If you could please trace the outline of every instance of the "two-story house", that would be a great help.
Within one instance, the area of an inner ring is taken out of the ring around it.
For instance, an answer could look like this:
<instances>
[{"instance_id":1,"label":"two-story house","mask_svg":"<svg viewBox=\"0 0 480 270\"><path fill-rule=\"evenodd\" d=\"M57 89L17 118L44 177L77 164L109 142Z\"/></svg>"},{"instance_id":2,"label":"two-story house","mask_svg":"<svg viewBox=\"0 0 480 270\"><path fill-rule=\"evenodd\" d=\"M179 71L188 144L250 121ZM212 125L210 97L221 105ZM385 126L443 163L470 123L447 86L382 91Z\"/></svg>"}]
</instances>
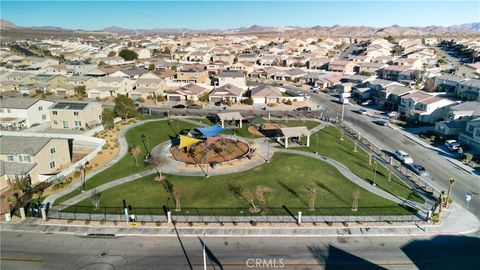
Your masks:
<instances>
[{"instance_id":1,"label":"two-story house","mask_svg":"<svg viewBox=\"0 0 480 270\"><path fill-rule=\"evenodd\" d=\"M74 129L83 130L90 129L100 124L101 122L102 105L97 102L59 102L49 108L51 124L51 128L56 129Z\"/></svg>"},{"instance_id":2,"label":"two-story house","mask_svg":"<svg viewBox=\"0 0 480 270\"><path fill-rule=\"evenodd\" d=\"M133 81L127 78L121 77L113 77L108 76L99 78L98 79L95 87L87 90L87 94L89 98L106 98L111 96L115 97L120 94L126 95L132 90L133 86Z\"/></svg>"},{"instance_id":3,"label":"two-story house","mask_svg":"<svg viewBox=\"0 0 480 270\"><path fill-rule=\"evenodd\" d=\"M7 128L27 128L33 125L37 125L45 123L50 120L48 108L55 103L53 102L41 99L29 98L4 98L0 100L0 126Z\"/></svg>"},{"instance_id":4,"label":"two-story house","mask_svg":"<svg viewBox=\"0 0 480 270\"><path fill-rule=\"evenodd\" d=\"M40 137L12 136L0 136L0 179L2 187L8 185L7 181L14 181L21 177L29 177L32 185L34 185L44 180L50 176L58 173L71 164L72 153L70 149L68 140L60 138Z\"/></svg>"},{"instance_id":5,"label":"two-story house","mask_svg":"<svg viewBox=\"0 0 480 270\"><path fill-rule=\"evenodd\" d=\"M222 70L217 77L213 79L213 84L217 86L222 86L227 84L231 84L241 88L246 88L246 83L245 74L240 71L230 70Z\"/></svg>"}]
</instances>

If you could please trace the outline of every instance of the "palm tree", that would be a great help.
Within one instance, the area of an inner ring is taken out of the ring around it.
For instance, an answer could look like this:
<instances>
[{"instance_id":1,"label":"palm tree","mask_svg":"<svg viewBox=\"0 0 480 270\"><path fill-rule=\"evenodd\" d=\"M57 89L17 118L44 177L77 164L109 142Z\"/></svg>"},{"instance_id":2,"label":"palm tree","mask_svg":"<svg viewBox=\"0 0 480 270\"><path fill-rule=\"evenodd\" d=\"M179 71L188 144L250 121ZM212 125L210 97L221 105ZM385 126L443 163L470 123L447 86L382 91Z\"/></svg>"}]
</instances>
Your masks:
<instances>
[{"instance_id":1,"label":"palm tree","mask_svg":"<svg viewBox=\"0 0 480 270\"><path fill-rule=\"evenodd\" d=\"M451 178L449 180L449 186L447 194L447 198L445 204L445 208L448 208L450 199L451 191L453 185L455 181L455 179Z\"/></svg>"},{"instance_id":2,"label":"palm tree","mask_svg":"<svg viewBox=\"0 0 480 270\"><path fill-rule=\"evenodd\" d=\"M138 155L142 152L141 148L137 146L134 146L130 148L130 154L134 157L135 161L136 167L139 167L138 160Z\"/></svg>"}]
</instances>

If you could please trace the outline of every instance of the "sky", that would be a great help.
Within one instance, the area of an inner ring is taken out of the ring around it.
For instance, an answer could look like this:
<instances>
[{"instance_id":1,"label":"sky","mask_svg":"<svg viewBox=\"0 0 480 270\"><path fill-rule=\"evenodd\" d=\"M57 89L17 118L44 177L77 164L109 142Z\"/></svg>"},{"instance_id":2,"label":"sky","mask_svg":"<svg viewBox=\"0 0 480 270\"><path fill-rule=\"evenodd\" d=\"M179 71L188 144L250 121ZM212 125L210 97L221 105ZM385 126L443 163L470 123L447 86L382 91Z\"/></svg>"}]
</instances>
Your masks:
<instances>
[{"instance_id":1,"label":"sky","mask_svg":"<svg viewBox=\"0 0 480 270\"><path fill-rule=\"evenodd\" d=\"M361 25L378 27L389 26L395 24L403 26L420 26L437 25L446 26L480 21L480 1L476 0L470 1L415 1L411 0L405 1L384 0L368 1L267 1L112 1L26 1L18 0L12 1L0 0L0 17L20 26L54 26L72 29L97 30L111 26L135 29L168 28L212 29L226 29L242 27L248 27L255 24L265 26L294 26L309 27L318 25L325 26L340 25L357 26Z\"/></svg>"}]
</instances>

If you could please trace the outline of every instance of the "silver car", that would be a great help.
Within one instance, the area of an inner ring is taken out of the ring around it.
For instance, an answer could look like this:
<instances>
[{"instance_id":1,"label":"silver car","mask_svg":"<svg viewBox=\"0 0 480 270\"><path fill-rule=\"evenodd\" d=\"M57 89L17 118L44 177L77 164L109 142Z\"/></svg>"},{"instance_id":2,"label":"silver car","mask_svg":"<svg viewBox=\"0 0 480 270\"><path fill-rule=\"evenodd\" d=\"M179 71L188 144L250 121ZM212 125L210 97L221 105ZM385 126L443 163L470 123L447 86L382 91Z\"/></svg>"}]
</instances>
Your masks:
<instances>
[{"instance_id":1,"label":"silver car","mask_svg":"<svg viewBox=\"0 0 480 270\"><path fill-rule=\"evenodd\" d=\"M423 166L419 164L411 164L410 167L416 174L422 177L428 177L429 175L429 174Z\"/></svg>"}]
</instances>

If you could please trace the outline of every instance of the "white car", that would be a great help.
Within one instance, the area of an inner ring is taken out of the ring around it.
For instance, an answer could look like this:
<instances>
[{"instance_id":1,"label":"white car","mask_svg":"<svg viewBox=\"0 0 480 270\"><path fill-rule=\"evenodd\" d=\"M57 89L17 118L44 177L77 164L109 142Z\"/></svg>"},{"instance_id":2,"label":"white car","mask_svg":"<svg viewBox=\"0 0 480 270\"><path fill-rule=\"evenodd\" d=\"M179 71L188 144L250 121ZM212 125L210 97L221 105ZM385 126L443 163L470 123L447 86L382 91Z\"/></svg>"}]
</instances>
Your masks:
<instances>
[{"instance_id":1,"label":"white car","mask_svg":"<svg viewBox=\"0 0 480 270\"><path fill-rule=\"evenodd\" d=\"M396 150L394 154L396 158L400 161L405 164L411 164L413 163L413 159L405 152L401 150Z\"/></svg>"},{"instance_id":2,"label":"white car","mask_svg":"<svg viewBox=\"0 0 480 270\"><path fill-rule=\"evenodd\" d=\"M394 111L387 113L387 116L391 118L397 116L398 113Z\"/></svg>"},{"instance_id":3,"label":"white car","mask_svg":"<svg viewBox=\"0 0 480 270\"><path fill-rule=\"evenodd\" d=\"M457 143L457 140L446 140L445 142L445 146L449 147L451 144Z\"/></svg>"}]
</instances>

